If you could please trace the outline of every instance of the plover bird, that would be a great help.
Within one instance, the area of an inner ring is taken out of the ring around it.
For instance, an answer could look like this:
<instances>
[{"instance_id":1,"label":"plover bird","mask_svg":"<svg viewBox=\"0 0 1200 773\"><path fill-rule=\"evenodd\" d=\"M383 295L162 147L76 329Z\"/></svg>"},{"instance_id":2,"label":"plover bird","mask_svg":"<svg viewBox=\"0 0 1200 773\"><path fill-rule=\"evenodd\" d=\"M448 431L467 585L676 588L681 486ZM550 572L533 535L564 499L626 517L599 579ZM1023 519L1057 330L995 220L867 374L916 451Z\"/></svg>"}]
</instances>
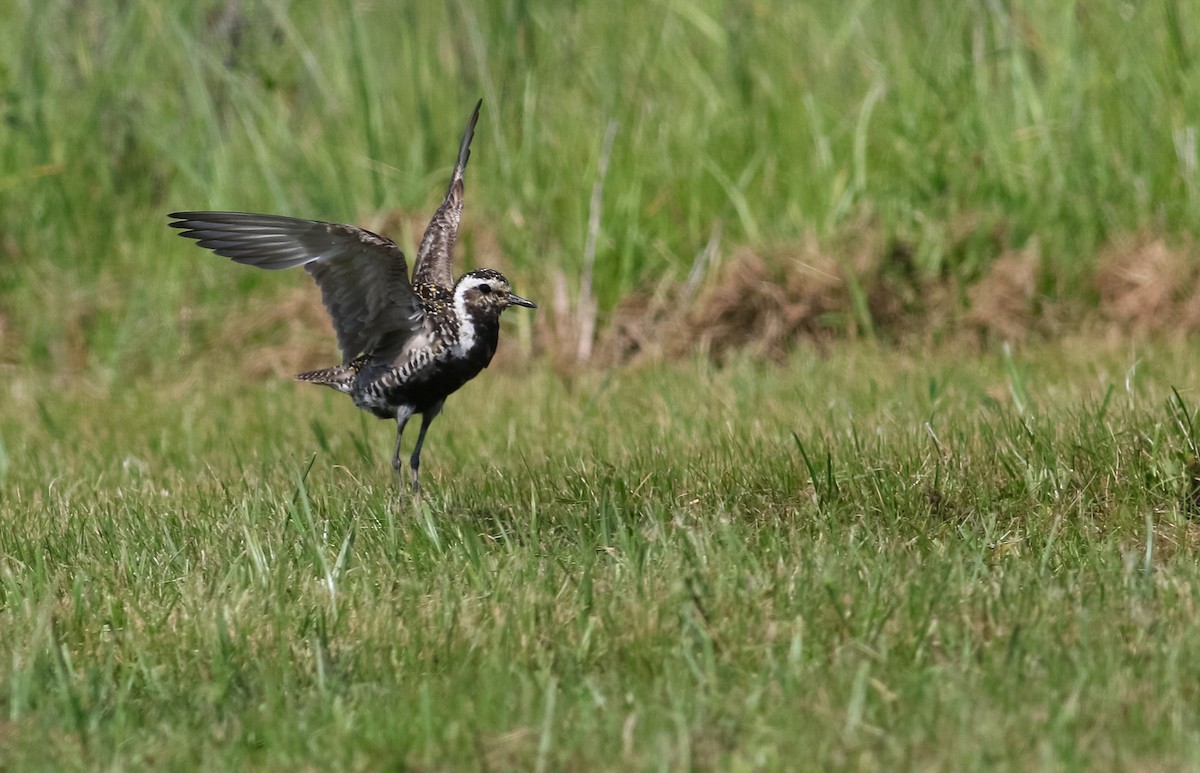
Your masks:
<instances>
[{"instance_id":1,"label":"plover bird","mask_svg":"<svg viewBox=\"0 0 1200 773\"><path fill-rule=\"evenodd\" d=\"M328 386L351 396L357 406L398 425L392 463L399 483L401 479L400 445L405 426L414 414L422 414L420 431L410 459L412 490L418 493L420 454L430 424L442 409L446 398L488 366L497 348L500 314L510 306L537 307L534 303L513 293L508 280L500 272L485 268L471 271L454 281L451 264L464 202L463 176L482 99L467 123L447 193L424 233L410 281L403 252L391 240L355 226L272 215L231 212L172 212L170 225L217 254L247 265L273 270L303 266L319 286L343 356L341 365L297 375L298 380Z\"/></svg>"}]
</instances>

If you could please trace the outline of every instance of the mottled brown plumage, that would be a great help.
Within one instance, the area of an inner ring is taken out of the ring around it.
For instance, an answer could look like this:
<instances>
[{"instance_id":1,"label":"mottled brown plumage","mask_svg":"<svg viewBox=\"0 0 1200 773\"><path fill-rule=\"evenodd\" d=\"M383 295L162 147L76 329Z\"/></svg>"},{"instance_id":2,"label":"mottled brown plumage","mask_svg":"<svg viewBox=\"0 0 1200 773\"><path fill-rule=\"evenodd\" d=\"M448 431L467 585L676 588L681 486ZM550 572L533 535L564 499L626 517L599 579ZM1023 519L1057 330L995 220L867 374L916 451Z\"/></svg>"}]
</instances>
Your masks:
<instances>
[{"instance_id":1,"label":"mottled brown plumage","mask_svg":"<svg viewBox=\"0 0 1200 773\"><path fill-rule=\"evenodd\" d=\"M490 364L498 343L500 313L514 304L536 309L533 303L512 293L507 278L492 269L476 269L453 281L452 265L464 200L463 178L481 101L466 126L446 196L425 231L410 282L403 252L389 239L354 226L277 216L234 212L173 212L171 225L210 250L241 263L271 270L303 266L315 279L332 320L343 364L298 375L299 380L328 386L351 396L359 407L398 423L393 465L399 477L401 437L407 422L414 414L422 414L422 424L410 462L413 491L419 491L418 474L421 450L428 426L441 410L446 398Z\"/></svg>"},{"instance_id":2,"label":"mottled brown plumage","mask_svg":"<svg viewBox=\"0 0 1200 773\"><path fill-rule=\"evenodd\" d=\"M438 287L452 287L454 283L452 268L453 251L456 243L464 201L464 188L463 177L470 154L470 147L482 102L480 99L469 120L460 143L459 152L446 195L428 225L418 251L418 259L413 274L413 286L420 287L427 285Z\"/></svg>"}]
</instances>

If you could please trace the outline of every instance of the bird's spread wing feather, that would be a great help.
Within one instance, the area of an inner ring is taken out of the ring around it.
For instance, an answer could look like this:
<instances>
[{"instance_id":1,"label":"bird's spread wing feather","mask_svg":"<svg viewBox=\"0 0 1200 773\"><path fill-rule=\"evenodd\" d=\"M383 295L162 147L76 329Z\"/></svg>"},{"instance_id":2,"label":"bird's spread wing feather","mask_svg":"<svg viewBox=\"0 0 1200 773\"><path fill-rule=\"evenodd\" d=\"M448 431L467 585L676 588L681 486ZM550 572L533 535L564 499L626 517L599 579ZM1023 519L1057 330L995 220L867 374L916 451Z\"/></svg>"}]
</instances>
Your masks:
<instances>
[{"instance_id":1,"label":"bird's spread wing feather","mask_svg":"<svg viewBox=\"0 0 1200 773\"><path fill-rule=\"evenodd\" d=\"M415 263L413 279L414 284L433 284L449 288L455 286L452 268L453 250L457 239L464 200L463 176L470 154L470 146L482 103L481 99L476 105L461 139L459 153L446 196L434 215L424 234Z\"/></svg>"},{"instance_id":2,"label":"bird's spread wing feather","mask_svg":"<svg viewBox=\"0 0 1200 773\"><path fill-rule=\"evenodd\" d=\"M215 253L244 264L272 270L304 266L320 287L325 305L331 317L345 364L360 354L402 346L422 325L420 306L410 284L404 254L391 240L353 226L279 216L230 212L181 212L171 214L171 226Z\"/></svg>"}]
</instances>

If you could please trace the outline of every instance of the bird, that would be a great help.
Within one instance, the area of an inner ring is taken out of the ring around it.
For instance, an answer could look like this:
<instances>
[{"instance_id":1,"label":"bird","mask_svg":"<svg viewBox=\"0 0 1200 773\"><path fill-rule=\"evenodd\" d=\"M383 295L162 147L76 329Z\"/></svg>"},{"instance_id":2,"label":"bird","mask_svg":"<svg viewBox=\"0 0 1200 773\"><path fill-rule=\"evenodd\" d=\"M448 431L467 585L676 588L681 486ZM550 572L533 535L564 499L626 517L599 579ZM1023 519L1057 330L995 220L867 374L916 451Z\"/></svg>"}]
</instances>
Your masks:
<instances>
[{"instance_id":1,"label":"bird","mask_svg":"<svg viewBox=\"0 0 1200 773\"><path fill-rule=\"evenodd\" d=\"M216 254L260 269L279 270L302 266L316 282L333 325L342 360L338 365L296 375L298 381L327 386L350 396L358 407L397 424L392 466L402 490L401 441L407 423L419 413L423 420L409 462L413 495L420 493L419 472L421 452L429 426L442 410L447 397L478 375L491 361L498 345L500 313L513 306L537 308L535 303L514 293L507 277L492 268L478 268L453 279L453 257L464 205L464 175L482 102L478 101L467 123L447 191L423 235L410 279L404 253L392 240L357 226L276 215L218 211L185 211L169 213L169 225Z\"/></svg>"}]
</instances>

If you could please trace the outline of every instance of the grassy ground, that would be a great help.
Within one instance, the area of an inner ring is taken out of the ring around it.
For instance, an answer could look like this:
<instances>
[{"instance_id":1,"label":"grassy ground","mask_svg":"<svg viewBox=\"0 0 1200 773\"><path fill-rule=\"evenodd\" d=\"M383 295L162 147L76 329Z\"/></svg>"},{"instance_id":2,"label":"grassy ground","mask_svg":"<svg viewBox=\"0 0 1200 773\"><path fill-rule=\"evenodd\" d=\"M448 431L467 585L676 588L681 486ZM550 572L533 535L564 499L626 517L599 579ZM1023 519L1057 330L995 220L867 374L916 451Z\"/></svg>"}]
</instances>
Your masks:
<instances>
[{"instance_id":1,"label":"grassy ground","mask_svg":"<svg viewBox=\"0 0 1200 773\"><path fill-rule=\"evenodd\" d=\"M783 368L743 360L720 369L697 362L578 377L569 383L547 371L487 373L456 397L432 433L426 460L428 496L413 506L391 486L389 424L364 418L340 395L284 382L204 381L199 370L171 383L39 394L33 379L10 385L17 409L0 422L5 451L0 521L0 684L5 685L0 763L12 767L254 767L579 768L942 767L1188 768L1198 753L1197 531L1192 521L1193 411L1197 350L1183 345L1083 354L1077 345L982 357L901 355L853 344L824 359L801 352Z\"/></svg>"},{"instance_id":2,"label":"grassy ground","mask_svg":"<svg viewBox=\"0 0 1200 773\"><path fill-rule=\"evenodd\" d=\"M1197 528L1197 345L1040 341L1005 351L1043 309L1055 331L1109 303L1131 327L1200 329L1200 275L1190 234L1199 230L1200 23L1195 4L1172 0L1138 3L697 0L408 4L359 2L11 0L0 4L0 768L489 768L1190 768L1200 756ZM461 265L496 265L543 308L507 321L498 365L452 400L425 447L425 499L397 498L388 466L392 430L331 392L296 386L280 376L332 362L333 346L306 277L240 270L175 238L164 215L176 209L239 208L384 226L410 252L445 182L470 105L486 100L472 155ZM784 352L794 329L870 333L882 313L929 349L832 339L769 365L745 353L759 342L726 335L720 367L700 357L605 370L574 367L573 310L597 303L601 316L636 291L694 283L695 302L744 254L765 257L722 323L775 338L755 351ZM1151 245L1107 269L1116 290L1095 284L1105 251L1133 233ZM954 334L989 304L998 310L983 347ZM911 331L927 302L941 329ZM989 268L1021 256L982 294ZM591 255L594 298L582 297Z\"/></svg>"}]
</instances>

